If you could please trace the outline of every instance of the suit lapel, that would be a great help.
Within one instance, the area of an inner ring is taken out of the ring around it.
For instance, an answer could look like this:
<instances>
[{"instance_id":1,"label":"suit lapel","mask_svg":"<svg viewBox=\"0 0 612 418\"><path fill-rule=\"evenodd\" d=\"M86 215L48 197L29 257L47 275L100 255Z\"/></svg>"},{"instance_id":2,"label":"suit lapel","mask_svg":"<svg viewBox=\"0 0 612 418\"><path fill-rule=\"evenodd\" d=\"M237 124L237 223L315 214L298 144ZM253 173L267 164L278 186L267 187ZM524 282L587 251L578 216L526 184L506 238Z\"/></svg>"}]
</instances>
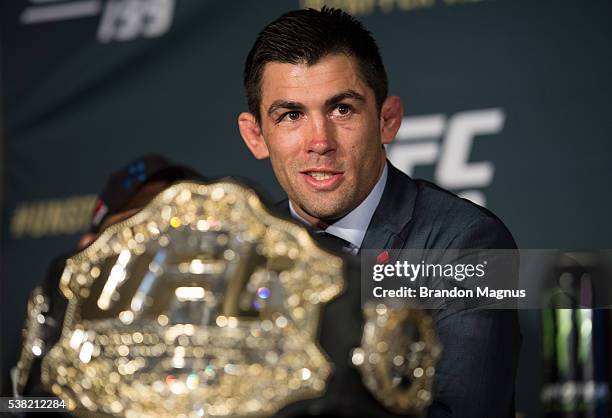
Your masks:
<instances>
[{"instance_id":1,"label":"suit lapel","mask_svg":"<svg viewBox=\"0 0 612 418\"><path fill-rule=\"evenodd\" d=\"M289 201L287 198L277 202L274 206L274 210L281 214L285 216L291 216L291 214L289 205Z\"/></svg>"},{"instance_id":2,"label":"suit lapel","mask_svg":"<svg viewBox=\"0 0 612 418\"><path fill-rule=\"evenodd\" d=\"M412 179L400 171L387 161L388 165L388 174L387 183L380 202L375 211L363 241L361 248L370 249L384 249L403 248L407 239L407 225L412 218L417 194L417 187Z\"/></svg>"}]
</instances>

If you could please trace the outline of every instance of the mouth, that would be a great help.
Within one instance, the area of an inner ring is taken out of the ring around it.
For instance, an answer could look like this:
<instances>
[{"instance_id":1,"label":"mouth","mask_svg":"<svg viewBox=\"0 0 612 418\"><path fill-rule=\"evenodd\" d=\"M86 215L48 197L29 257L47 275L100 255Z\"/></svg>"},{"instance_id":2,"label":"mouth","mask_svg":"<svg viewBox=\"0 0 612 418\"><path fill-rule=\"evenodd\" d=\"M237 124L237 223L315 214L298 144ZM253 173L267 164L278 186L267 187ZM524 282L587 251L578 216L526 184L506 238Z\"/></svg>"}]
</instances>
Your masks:
<instances>
[{"instance_id":1,"label":"mouth","mask_svg":"<svg viewBox=\"0 0 612 418\"><path fill-rule=\"evenodd\" d=\"M302 170L301 174L308 185L316 190L324 191L335 189L343 179L345 173L332 170L324 169L312 169L303 171Z\"/></svg>"}]
</instances>

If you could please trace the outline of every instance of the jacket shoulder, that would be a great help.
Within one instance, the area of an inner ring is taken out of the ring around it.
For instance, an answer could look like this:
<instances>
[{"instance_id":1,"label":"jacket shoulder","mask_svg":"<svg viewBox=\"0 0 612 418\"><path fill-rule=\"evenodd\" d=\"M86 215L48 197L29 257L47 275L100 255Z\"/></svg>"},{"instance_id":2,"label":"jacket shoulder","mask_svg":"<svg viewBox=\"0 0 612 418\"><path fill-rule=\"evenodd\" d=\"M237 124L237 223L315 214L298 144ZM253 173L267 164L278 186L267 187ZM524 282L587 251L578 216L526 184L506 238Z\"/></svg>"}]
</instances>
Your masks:
<instances>
[{"instance_id":1,"label":"jacket shoulder","mask_svg":"<svg viewBox=\"0 0 612 418\"><path fill-rule=\"evenodd\" d=\"M517 248L512 236L505 224L491 211L440 187L426 180L414 180L417 190L413 220L417 229L426 227L431 235L439 238L444 247L466 247L477 248L476 243L483 248ZM467 240L472 242L462 242Z\"/></svg>"}]
</instances>

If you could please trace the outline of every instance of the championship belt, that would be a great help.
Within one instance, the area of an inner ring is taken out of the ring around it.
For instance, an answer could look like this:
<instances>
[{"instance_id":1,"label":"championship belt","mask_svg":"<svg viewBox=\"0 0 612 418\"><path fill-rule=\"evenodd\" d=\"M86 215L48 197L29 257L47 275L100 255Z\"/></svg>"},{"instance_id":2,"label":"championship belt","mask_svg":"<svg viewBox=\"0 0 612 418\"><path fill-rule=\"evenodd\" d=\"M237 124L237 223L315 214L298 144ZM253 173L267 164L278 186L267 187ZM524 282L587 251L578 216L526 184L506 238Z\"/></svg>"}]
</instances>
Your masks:
<instances>
[{"instance_id":1,"label":"championship belt","mask_svg":"<svg viewBox=\"0 0 612 418\"><path fill-rule=\"evenodd\" d=\"M365 323L361 346L353 350L352 361L362 374L363 383L378 400L390 411L400 414L420 414L430 405L433 399L432 391L437 362L440 356L442 348L439 342L432 317L425 311L395 306L391 303L376 303L368 302L364 308Z\"/></svg>"},{"instance_id":2,"label":"championship belt","mask_svg":"<svg viewBox=\"0 0 612 418\"><path fill-rule=\"evenodd\" d=\"M323 395L332 369L331 363L318 345L317 336L321 306L339 295L345 287L342 259L319 248L304 228L270 214L253 191L229 180L208 184L178 183L165 190L136 215L107 229L88 248L68 259L60 283L60 290L69 301L60 339L43 359L42 380L78 416L114 415L128 417L162 416L185 417L270 416L288 403Z\"/></svg>"},{"instance_id":3,"label":"championship belt","mask_svg":"<svg viewBox=\"0 0 612 418\"><path fill-rule=\"evenodd\" d=\"M36 287L31 294L27 304L26 322L22 331L22 346L19 359L17 365L17 370L16 389L18 394L23 394L25 388L30 376L35 359L39 358L45 353L47 335L45 327L49 319L47 315L49 308L49 300L48 296L44 294L41 287Z\"/></svg>"}]
</instances>

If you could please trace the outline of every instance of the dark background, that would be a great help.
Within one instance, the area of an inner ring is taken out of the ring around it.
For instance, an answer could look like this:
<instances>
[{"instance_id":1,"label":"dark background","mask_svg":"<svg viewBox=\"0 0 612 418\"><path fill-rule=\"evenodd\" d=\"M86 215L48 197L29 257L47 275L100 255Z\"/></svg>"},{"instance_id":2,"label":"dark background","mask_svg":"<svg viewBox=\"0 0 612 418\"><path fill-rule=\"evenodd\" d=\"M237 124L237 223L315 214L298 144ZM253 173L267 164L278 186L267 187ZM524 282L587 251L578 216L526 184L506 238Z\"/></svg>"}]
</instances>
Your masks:
<instances>
[{"instance_id":1,"label":"dark background","mask_svg":"<svg viewBox=\"0 0 612 418\"><path fill-rule=\"evenodd\" d=\"M260 28L287 10L323 4L319 1L92 0L84 1L19 1L0 1L2 168L1 365L3 394L9 392L8 369L16 363L27 294L42 278L53 255L72 249L86 221L87 210L63 212L52 228L30 229L18 220L27 208L47 208L47 212L30 212L32 219L43 219L54 206L75 197L95 195L109 172L143 153L158 152L197 169L210 177L236 175L249 178L274 197L282 196L268 163L255 161L243 144L235 124L238 113L247 108L242 87L242 64ZM595 249L612 247L612 198L610 191L612 60L610 52L612 5L607 1L545 1L340 0L324 2L355 13L378 40L389 76L391 93L402 96L407 114L403 130L389 151L398 168L480 201L504 220L521 248ZM539 388L542 379L538 311L521 312L524 341L517 390L518 410L528 417L540 417ZM89 14L38 21L31 16L49 16L40 7L79 7L89 6ZM468 153L458 166L443 161L444 149L451 153L459 149ZM485 175L470 176L469 171L483 162L489 166ZM412 168L404 156L427 155ZM498 119L494 128L481 127L493 113ZM465 135L464 122L477 127ZM422 126L423 132L411 133L409 128Z\"/></svg>"}]
</instances>

